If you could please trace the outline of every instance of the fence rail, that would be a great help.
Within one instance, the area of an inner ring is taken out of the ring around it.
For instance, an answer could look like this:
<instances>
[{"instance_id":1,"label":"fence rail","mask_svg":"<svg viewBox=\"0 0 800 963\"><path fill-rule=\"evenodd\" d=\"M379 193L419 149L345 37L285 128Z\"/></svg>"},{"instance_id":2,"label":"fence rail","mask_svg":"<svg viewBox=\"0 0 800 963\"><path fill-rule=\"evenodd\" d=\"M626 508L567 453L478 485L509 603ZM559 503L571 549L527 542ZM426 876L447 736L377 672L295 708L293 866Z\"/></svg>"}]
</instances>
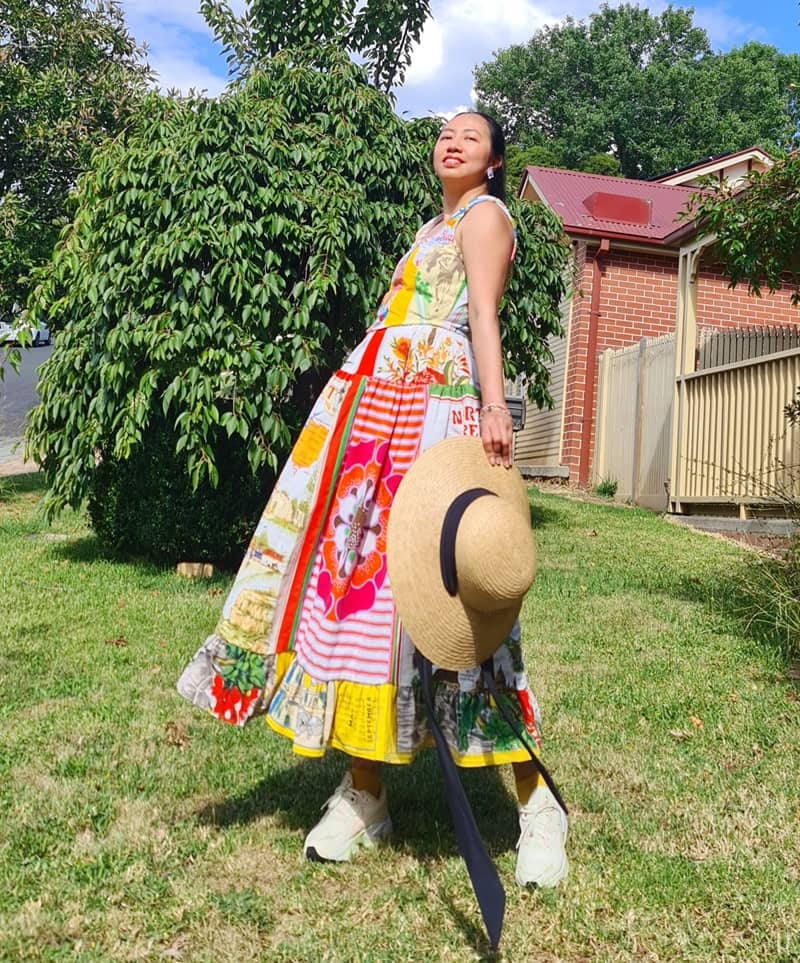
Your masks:
<instances>
[{"instance_id":1,"label":"fence rail","mask_svg":"<svg viewBox=\"0 0 800 963\"><path fill-rule=\"evenodd\" d=\"M800 347L800 326L772 326L737 329L717 329L705 328L701 330L698 354L698 370L704 370L789 350Z\"/></svg>"}]
</instances>

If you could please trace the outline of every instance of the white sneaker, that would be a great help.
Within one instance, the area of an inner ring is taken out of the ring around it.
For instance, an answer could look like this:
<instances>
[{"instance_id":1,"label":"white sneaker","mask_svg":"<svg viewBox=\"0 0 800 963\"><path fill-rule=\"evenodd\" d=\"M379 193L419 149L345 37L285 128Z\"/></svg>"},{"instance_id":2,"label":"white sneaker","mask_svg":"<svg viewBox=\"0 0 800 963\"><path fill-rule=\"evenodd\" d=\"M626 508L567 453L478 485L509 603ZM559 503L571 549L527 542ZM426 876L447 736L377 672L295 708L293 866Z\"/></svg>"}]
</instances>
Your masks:
<instances>
[{"instance_id":1,"label":"white sneaker","mask_svg":"<svg viewBox=\"0 0 800 963\"><path fill-rule=\"evenodd\" d=\"M565 849L568 827L566 815L547 786L541 783L533 792L527 804L519 807L520 836L517 845L518 852L515 877L519 886L534 885L544 888L556 887L566 876L568 871L568 860Z\"/></svg>"},{"instance_id":2,"label":"white sneaker","mask_svg":"<svg viewBox=\"0 0 800 963\"><path fill-rule=\"evenodd\" d=\"M376 799L371 793L354 789L351 774L348 770L333 794L322 807L327 810L325 814L307 836L304 845L304 852L307 859L320 862L349 860L352 854L360 847L369 848L392 832L392 824L388 812L386 790L382 785L380 797Z\"/></svg>"}]
</instances>

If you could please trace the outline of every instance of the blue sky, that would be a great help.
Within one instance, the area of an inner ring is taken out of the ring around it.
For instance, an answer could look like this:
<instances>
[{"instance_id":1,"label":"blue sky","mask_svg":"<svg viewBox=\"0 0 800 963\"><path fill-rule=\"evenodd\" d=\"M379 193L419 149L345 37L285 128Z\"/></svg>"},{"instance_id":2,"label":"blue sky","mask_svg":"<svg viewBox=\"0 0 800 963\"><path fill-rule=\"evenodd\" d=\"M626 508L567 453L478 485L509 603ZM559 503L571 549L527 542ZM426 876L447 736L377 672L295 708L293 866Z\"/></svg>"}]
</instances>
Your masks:
<instances>
[{"instance_id":1,"label":"blue sky","mask_svg":"<svg viewBox=\"0 0 800 963\"><path fill-rule=\"evenodd\" d=\"M568 15L581 20L600 7L601 0L432 0L433 17L427 24L403 87L396 91L398 112L411 116L452 112L471 104L472 67L491 58L494 50L524 41L545 24L555 24ZM148 44L150 64L157 70L162 88L203 89L213 96L226 84L227 66L198 9L200 0L122 0L129 28L138 41ZM711 0L697 0L693 22L706 29L714 50L726 50L752 40L774 45L785 52L800 52L800 7L797 0ZM640 3L654 14L664 10L666 3ZM242 10L246 0L233 0L234 9ZM691 6L677 2L673 6Z\"/></svg>"}]
</instances>

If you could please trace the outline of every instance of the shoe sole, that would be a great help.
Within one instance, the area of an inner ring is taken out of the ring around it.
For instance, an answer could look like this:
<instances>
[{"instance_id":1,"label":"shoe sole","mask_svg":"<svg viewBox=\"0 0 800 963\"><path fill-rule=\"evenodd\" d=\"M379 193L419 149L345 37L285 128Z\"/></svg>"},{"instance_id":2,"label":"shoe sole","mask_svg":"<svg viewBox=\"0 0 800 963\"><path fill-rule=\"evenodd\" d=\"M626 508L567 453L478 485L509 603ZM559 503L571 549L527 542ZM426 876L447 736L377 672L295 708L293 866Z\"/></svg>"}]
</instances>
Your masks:
<instances>
[{"instance_id":1,"label":"shoe sole","mask_svg":"<svg viewBox=\"0 0 800 963\"><path fill-rule=\"evenodd\" d=\"M305 852L305 858L310 861L322 863L335 863L349 861L353 854L362 848L366 849L371 848L391 834L392 830L391 818L387 819L367 827L352 839L343 850L339 851L336 855L328 856L321 855L314 846L306 847Z\"/></svg>"}]
</instances>

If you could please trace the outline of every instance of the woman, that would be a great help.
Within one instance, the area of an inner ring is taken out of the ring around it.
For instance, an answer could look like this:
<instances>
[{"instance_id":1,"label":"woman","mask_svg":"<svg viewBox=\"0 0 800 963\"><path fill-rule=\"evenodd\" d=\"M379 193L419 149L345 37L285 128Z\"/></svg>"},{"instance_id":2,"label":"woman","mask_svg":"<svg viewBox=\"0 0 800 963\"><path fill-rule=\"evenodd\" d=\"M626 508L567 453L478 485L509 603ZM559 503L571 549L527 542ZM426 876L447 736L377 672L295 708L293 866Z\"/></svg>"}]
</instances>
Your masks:
<instances>
[{"instance_id":1,"label":"woman","mask_svg":"<svg viewBox=\"0 0 800 963\"><path fill-rule=\"evenodd\" d=\"M441 131L433 151L433 166L442 186L443 212L421 228L410 251L400 260L373 326L321 394L275 487L225 605L220 623L179 680L179 692L225 721L241 724L262 711L270 727L291 739L300 755L321 756L329 745L351 755L351 765L303 848L308 859L342 861L392 831L380 764L409 762L428 738L413 656L415 646L398 621L386 573L386 527L394 493L413 459L436 442L454 435L480 435L488 460L498 471L511 466L512 425L504 398L498 307L515 251L514 227L504 203L504 138L494 119L476 111L456 115ZM510 730L481 686L477 669L456 674L436 673L436 709L456 762L463 767L512 763L519 798L520 828L516 876L519 885L555 886L566 874L566 818L547 787L540 780L526 748ZM511 700L533 745L540 744L538 708L526 681L517 626L493 658L499 685L517 696Z\"/></svg>"}]
</instances>

